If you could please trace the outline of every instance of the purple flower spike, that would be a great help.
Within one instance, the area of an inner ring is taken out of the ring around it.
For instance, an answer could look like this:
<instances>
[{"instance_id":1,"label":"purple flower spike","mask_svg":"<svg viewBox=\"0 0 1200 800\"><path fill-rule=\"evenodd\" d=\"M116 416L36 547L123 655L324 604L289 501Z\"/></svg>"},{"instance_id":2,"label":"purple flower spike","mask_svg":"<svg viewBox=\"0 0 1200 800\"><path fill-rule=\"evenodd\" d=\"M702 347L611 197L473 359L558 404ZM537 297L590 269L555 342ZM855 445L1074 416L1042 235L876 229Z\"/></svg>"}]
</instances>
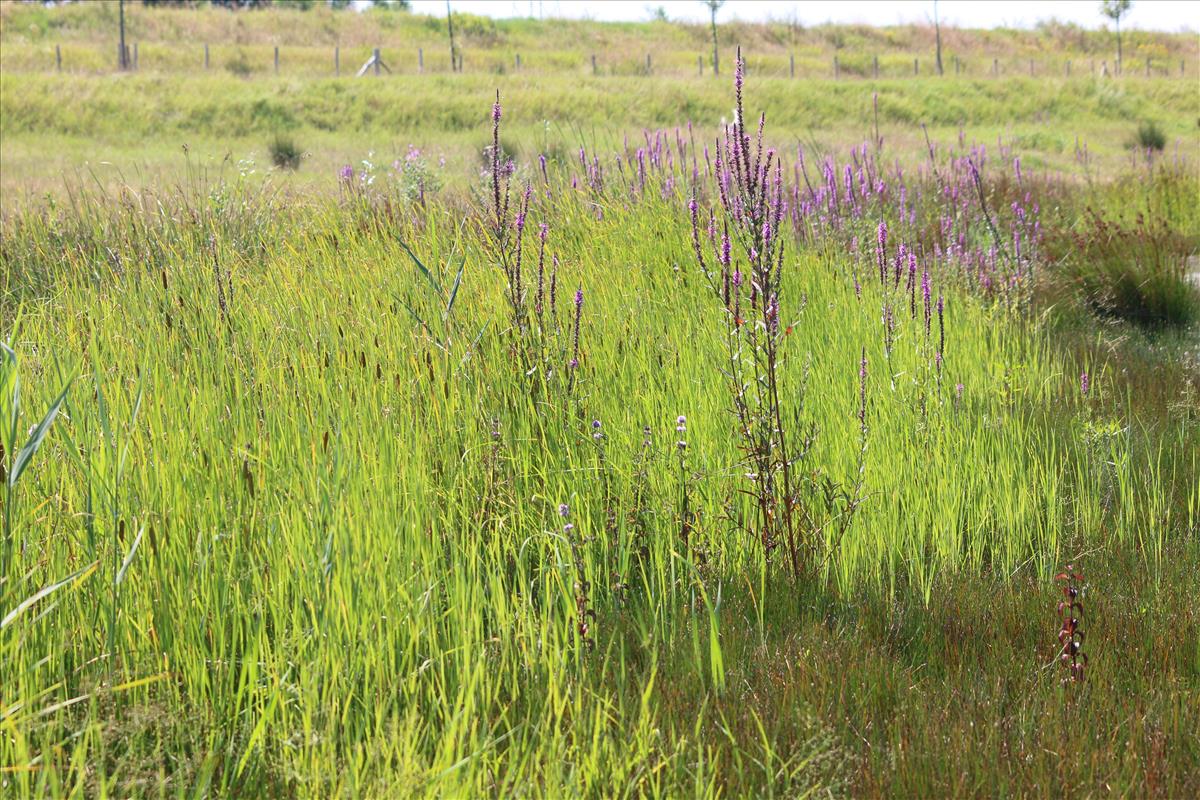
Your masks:
<instances>
[{"instance_id":1,"label":"purple flower spike","mask_svg":"<svg viewBox=\"0 0 1200 800\"><path fill-rule=\"evenodd\" d=\"M1089 374L1085 371L1081 373L1080 380L1081 393L1086 396L1089 392L1090 386Z\"/></svg>"},{"instance_id":2,"label":"purple flower spike","mask_svg":"<svg viewBox=\"0 0 1200 800\"><path fill-rule=\"evenodd\" d=\"M569 514L569 506L565 503L561 503L558 508L558 512L560 516L566 518Z\"/></svg>"}]
</instances>

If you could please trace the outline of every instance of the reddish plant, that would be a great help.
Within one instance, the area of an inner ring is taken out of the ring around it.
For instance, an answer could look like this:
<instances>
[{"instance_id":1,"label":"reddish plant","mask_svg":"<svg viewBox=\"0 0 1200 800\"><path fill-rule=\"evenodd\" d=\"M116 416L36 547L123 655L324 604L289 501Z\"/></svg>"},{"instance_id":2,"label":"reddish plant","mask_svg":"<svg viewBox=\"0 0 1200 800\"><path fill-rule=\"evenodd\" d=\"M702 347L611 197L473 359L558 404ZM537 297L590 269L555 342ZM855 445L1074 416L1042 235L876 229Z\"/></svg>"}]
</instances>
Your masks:
<instances>
[{"instance_id":1,"label":"reddish plant","mask_svg":"<svg viewBox=\"0 0 1200 800\"><path fill-rule=\"evenodd\" d=\"M1064 571L1055 576L1055 581L1060 582L1064 599L1059 602L1057 606L1062 622L1058 637L1061 646L1060 661L1069 672L1064 681L1082 682L1085 677L1085 668L1088 662L1088 656L1082 652L1084 632L1079 628L1084 609L1080 599L1082 591L1082 575L1074 571L1074 567L1068 563Z\"/></svg>"}]
</instances>

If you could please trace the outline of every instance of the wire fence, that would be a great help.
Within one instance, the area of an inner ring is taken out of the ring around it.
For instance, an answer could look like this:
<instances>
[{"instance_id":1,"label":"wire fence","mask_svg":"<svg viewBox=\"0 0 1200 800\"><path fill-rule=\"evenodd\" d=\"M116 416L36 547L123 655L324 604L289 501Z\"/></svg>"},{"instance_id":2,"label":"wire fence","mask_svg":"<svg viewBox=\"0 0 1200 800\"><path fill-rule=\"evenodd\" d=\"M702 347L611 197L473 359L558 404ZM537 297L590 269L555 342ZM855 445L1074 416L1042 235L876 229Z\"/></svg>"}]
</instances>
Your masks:
<instances>
[{"instance_id":1,"label":"wire fence","mask_svg":"<svg viewBox=\"0 0 1200 800\"><path fill-rule=\"evenodd\" d=\"M568 74L602 76L710 77L715 74L711 52L663 51L634 54L593 53L581 56L578 52L475 50L415 47L349 47L208 45L187 45L134 42L125 46L124 71L178 72L221 71L244 77L283 75L311 77L414 75L448 73L505 74ZM1186 58L1134 57L1121 59L1073 58L1033 58L945 54L938 65L937 59L902 53L877 54L840 52L830 57L823 54L777 52L746 56L747 72L763 77L799 79L894 79L935 76L979 79L1011 77L1056 77L1195 78ZM55 70L66 73L107 73L123 71L120 46L107 50L91 44L47 47L7 48L0 65L6 72ZM733 58L722 53L719 63L726 72Z\"/></svg>"}]
</instances>

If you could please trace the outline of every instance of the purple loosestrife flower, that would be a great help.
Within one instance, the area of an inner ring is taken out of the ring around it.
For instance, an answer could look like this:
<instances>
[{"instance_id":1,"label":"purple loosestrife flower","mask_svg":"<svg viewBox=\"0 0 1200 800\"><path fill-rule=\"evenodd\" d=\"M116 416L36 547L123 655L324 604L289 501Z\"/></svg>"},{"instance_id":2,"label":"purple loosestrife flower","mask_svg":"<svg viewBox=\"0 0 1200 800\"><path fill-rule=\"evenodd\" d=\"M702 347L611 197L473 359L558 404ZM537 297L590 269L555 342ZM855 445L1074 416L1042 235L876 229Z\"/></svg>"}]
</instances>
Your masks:
<instances>
[{"instance_id":1,"label":"purple loosestrife flower","mask_svg":"<svg viewBox=\"0 0 1200 800\"><path fill-rule=\"evenodd\" d=\"M492 110L493 130L492 161L492 175L494 208L496 217L496 232L498 237L503 234L503 220L504 212L501 207L500 185L501 175L501 152L499 136L499 126L502 114L499 91L497 90L495 103Z\"/></svg>"},{"instance_id":2,"label":"purple loosestrife flower","mask_svg":"<svg viewBox=\"0 0 1200 800\"><path fill-rule=\"evenodd\" d=\"M862 349L859 374L860 382L860 405L859 409L860 429L864 437L867 429L866 422L867 388L868 370L868 361L864 345Z\"/></svg>"},{"instance_id":3,"label":"purple loosestrife flower","mask_svg":"<svg viewBox=\"0 0 1200 800\"><path fill-rule=\"evenodd\" d=\"M1084 370L1081 374L1080 379L1081 394L1085 396L1088 395L1090 388L1090 382L1088 373Z\"/></svg>"},{"instance_id":4,"label":"purple loosestrife flower","mask_svg":"<svg viewBox=\"0 0 1200 800\"><path fill-rule=\"evenodd\" d=\"M347 164L338 170L338 177L341 182L345 184L349 184L353 183L354 177L354 171L352 165Z\"/></svg>"},{"instance_id":5,"label":"purple loosestrife flower","mask_svg":"<svg viewBox=\"0 0 1200 800\"><path fill-rule=\"evenodd\" d=\"M931 313L931 293L930 276L927 267L922 274L922 290L924 307L925 333L927 337L930 333Z\"/></svg>"},{"instance_id":6,"label":"purple loosestrife flower","mask_svg":"<svg viewBox=\"0 0 1200 800\"><path fill-rule=\"evenodd\" d=\"M939 344L938 351L939 361L945 348L944 306L943 294L939 293L936 305L939 327Z\"/></svg>"},{"instance_id":7,"label":"purple loosestrife flower","mask_svg":"<svg viewBox=\"0 0 1200 800\"><path fill-rule=\"evenodd\" d=\"M887 225L885 221L880 221L877 230L877 262L881 285L885 282L886 258L886 253L888 230Z\"/></svg>"},{"instance_id":8,"label":"purple loosestrife flower","mask_svg":"<svg viewBox=\"0 0 1200 800\"><path fill-rule=\"evenodd\" d=\"M692 241L694 252L697 258L701 271L707 275L708 271L700 244L698 204L694 195L688 201L692 231Z\"/></svg>"}]
</instances>

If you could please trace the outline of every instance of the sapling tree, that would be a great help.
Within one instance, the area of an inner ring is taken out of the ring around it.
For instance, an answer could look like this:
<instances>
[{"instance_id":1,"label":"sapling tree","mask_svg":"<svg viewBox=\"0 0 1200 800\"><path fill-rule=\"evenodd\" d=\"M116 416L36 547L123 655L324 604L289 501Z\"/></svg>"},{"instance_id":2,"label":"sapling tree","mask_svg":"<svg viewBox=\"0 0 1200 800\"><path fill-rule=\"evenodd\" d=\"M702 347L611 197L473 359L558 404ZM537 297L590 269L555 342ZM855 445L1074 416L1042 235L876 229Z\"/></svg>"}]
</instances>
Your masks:
<instances>
[{"instance_id":1,"label":"sapling tree","mask_svg":"<svg viewBox=\"0 0 1200 800\"><path fill-rule=\"evenodd\" d=\"M713 51L713 67L714 75L719 75L719 55L718 40L716 18L717 13L724 4L724 0L704 0L705 5L709 8L710 13Z\"/></svg>"},{"instance_id":2,"label":"sapling tree","mask_svg":"<svg viewBox=\"0 0 1200 800\"><path fill-rule=\"evenodd\" d=\"M1117 53L1116 71L1119 76L1122 70L1122 55L1121 20L1130 11L1132 4L1131 0L1103 0L1101 6L1101 13L1114 21L1116 31Z\"/></svg>"}]
</instances>

